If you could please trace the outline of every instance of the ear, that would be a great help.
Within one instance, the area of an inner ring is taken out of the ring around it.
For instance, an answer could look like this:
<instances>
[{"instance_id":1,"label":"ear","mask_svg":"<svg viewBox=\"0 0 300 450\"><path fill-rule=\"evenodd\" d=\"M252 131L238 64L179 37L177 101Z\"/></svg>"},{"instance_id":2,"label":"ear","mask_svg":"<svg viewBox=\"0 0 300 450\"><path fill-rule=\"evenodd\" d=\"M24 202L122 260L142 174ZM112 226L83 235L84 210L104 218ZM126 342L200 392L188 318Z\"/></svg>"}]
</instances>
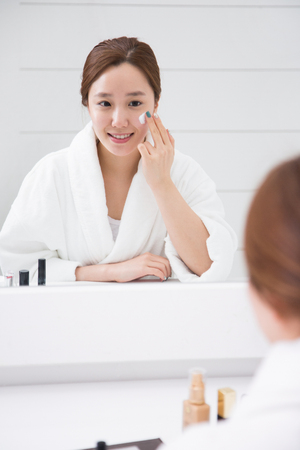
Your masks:
<instances>
[{"instance_id":1,"label":"ear","mask_svg":"<svg viewBox=\"0 0 300 450\"><path fill-rule=\"evenodd\" d=\"M157 113L158 108L160 99L160 96L158 100L155 104L155 105L153 113Z\"/></svg>"}]
</instances>

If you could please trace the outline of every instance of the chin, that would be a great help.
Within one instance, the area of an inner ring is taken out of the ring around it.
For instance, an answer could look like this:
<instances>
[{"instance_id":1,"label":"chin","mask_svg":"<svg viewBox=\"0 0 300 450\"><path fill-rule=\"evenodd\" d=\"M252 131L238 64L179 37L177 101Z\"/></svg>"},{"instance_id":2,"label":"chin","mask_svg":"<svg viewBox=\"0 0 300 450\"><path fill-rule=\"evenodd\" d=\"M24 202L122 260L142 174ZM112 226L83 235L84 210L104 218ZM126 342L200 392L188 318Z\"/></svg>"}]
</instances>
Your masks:
<instances>
[{"instance_id":1,"label":"chin","mask_svg":"<svg viewBox=\"0 0 300 450\"><path fill-rule=\"evenodd\" d=\"M136 146L133 148L117 148L109 146L107 147L106 147L108 151L116 156L124 157L129 155L133 153L137 150L138 151Z\"/></svg>"},{"instance_id":2,"label":"chin","mask_svg":"<svg viewBox=\"0 0 300 450\"><path fill-rule=\"evenodd\" d=\"M108 151L116 155L121 156L126 156L133 153L133 152L138 151L137 146L140 142L129 142L125 144L114 144L109 141L105 143L108 145L104 145Z\"/></svg>"}]
</instances>

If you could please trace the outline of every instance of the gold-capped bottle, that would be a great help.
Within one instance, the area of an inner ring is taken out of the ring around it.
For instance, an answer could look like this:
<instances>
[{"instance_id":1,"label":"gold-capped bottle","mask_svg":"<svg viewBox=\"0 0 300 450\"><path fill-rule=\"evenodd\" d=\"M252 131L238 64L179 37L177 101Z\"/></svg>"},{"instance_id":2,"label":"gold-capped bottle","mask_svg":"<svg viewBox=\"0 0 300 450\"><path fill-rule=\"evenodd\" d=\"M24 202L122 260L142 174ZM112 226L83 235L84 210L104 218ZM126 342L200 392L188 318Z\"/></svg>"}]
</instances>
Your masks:
<instances>
[{"instance_id":1,"label":"gold-capped bottle","mask_svg":"<svg viewBox=\"0 0 300 450\"><path fill-rule=\"evenodd\" d=\"M206 371L201 368L190 369L190 384L189 399L184 401L183 408L183 429L189 425L194 424L201 422L209 421L210 413L210 406L205 403L205 393L204 378Z\"/></svg>"},{"instance_id":2,"label":"gold-capped bottle","mask_svg":"<svg viewBox=\"0 0 300 450\"><path fill-rule=\"evenodd\" d=\"M233 410L236 402L236 392L232 389L227 387L218 390L218 420L227 419L231 416Z\"/></svg>"}]
</instances>

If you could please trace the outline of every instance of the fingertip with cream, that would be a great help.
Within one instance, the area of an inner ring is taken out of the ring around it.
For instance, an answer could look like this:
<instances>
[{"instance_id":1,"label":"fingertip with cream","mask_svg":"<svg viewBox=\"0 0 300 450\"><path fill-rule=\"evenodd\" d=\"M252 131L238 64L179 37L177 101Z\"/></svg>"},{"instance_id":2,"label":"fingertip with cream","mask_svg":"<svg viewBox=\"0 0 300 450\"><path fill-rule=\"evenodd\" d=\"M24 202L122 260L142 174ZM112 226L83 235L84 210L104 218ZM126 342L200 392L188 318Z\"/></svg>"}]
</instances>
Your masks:
<instances>
[{"instance_id":1,"label":"fingertip with cream","mask_svg":"<svg viewBox=\"0 0 300 450\"><path fill-rule=\"evenodd\" d=\"M145 118L146 112L142 113L139 117L139 120L142 125L146 123L146 116Z\"/></svg>"}]
</instances>

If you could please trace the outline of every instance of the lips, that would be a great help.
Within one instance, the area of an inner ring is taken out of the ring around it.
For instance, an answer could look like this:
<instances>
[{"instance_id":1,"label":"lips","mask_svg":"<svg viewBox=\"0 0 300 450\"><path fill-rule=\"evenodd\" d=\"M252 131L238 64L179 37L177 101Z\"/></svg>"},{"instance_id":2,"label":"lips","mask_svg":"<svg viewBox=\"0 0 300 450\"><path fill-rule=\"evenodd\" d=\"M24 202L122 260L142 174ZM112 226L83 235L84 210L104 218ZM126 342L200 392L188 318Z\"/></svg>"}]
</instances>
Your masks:
<instances>
[{"instance_id":1,"label":"lips","mask_svg":"<svg viewBox=\"0 0 300 450\"><path fill-rule=\"evenodd\" d=\"M107 133L111 140L115 143L125 143L129 141L131 137L135 133L119 134L115 134Z\"/></svg>"}]
</instances>

